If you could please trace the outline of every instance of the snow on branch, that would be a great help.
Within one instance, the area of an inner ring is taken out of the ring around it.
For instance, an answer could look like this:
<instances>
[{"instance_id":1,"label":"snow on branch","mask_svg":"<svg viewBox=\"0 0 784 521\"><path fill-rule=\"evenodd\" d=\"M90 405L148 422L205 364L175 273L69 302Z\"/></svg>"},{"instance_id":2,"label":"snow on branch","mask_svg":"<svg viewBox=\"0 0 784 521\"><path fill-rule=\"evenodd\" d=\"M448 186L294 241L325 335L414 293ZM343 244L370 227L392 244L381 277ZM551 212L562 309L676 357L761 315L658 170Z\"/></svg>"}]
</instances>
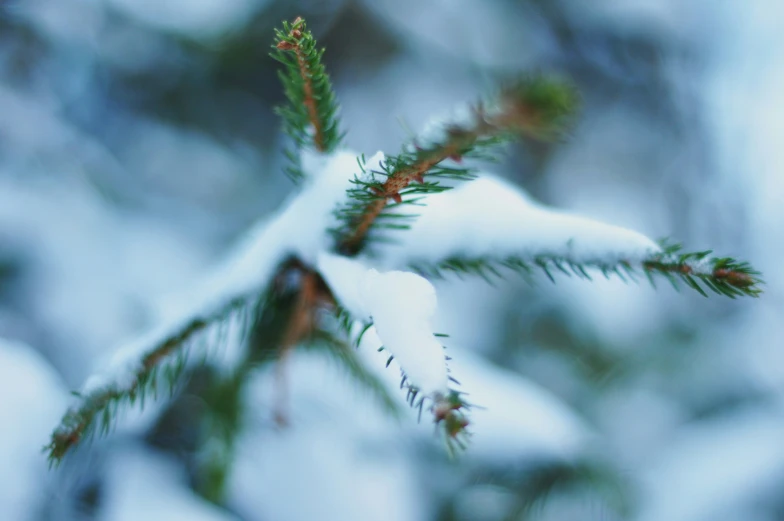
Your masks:
<instances>
[{"instance_id":1,"label":"snow on branch","mask_svg":"<svg viewBox=\"0 0 784 521\"><path fill-rule=\"evenodd\" d=\"M433 334L430 323L437 306L436 294L432 284L422 277L411 272L393 271L381 273L374 269L368 269L356 260L325 253L319 256L318 270L338 300L354 319L373 323L386 349L396 358L412 384L425 394L443 393L447 391L448 376L443 346Z\"/></svg>"},{"instance_id":2,"label":"snow on branch","mask_svg":"<svg viewBox=\"0 0 784 521\"><path fill-rule=\"evenodd\" d=\"M47 449L51 462L57 462L76 444L94 431L98 423L104 432L111 428L120 406L142 402L164 382L173 390L184 370L193 342L205 341L224 348L225 338L221 331L238 319L242 326L236 334L245 337L249 311L254 308L285 259L292 256L315 265L317 252L327 247L331 239L325 228L333 220L332 210L344 194L356 164L354 153L342 152L333 154L304 154L302 163L307 171L320 174L310 177L302 190L268 221L260 222L248 235L246 239L201 286L201 291L183 296L182 304L174 315L162 320L163 324L137 339L119 348L108 368L89 379L78 396L79 402L66 412ZM218 332L216 339L209 332Z\"/></svg>"},{"instance_id":3,"label":"snow on branch","mask_svg":"<svg viewBox=\"0 0 784 521\"><path fill-rule=\"evenodd\" d=\"M531 77L504 88L492 105L478 104L471 108L461 121L450 123L426 138L427 143L421 142L407 147L398 156L387 156L378 170L363 169L363 175L354 178L354 186L348 192L349 202L337 212L342 224L335 232L338 237L338 250L347 255L354 255L362 249L371 229L392 219L391 227L396 227L395 220L397 213L385 211L389 205L393 208L404 203L415 203L418 197L447 190L440 182L444 180L468 180L474 177L471 170L459 164L463 158L487 158L489 148L522 135L542 139L549 139L558 135L573 112L576 104L574 92L569 85L544 77ZM396 204L387 205L390 200Z\"/></svg>"},{"instance_id":4,"label":"snow on branch","mask_svg":"<svg viewBox=\"0 0 784 521\"><path fill-rule=\"evenodd\" d=\"M85 384L82 391L74 394L79 398L79 402L68 410L52 435L50 443L46 448L51 463L57 464L71 448L95 432L97 426L104 435L110 430L121 406L139 403L143 406L148 396L157 397L161 384L168 386L169 393L173 394L186 367L190 349L194 341L211 326L231 320L232 314L239 311L240 318L244 318L248 301L244 298L236 298L214 310L211 314L197 315L173 326L167 325L153 331L149 334L120 348L106 372L91 377Z\"/></svg>"},{"instance_id":5,"label":"snow on branch","mask_svg":"<svg viewBox=\"0 0 784 521\"><path fill-rule=\"evenodd\" d=\"M406 266L420 273L437 276L450 272L483 276L500 276L505 268L527 276L540 269L553 281L556 273L591 279L590 270L599 271L608 277L613 274L625 279L644 274L653 283L655 277L665 278L678 288L678 281L706 296L706 290L732 297L744 295L755 296L761 292L759 274L748 265L729 258L712 257L710 251L683 254L679 245L661 245L634 231L548 208L532 200L520 190L494 177L485 174L479 179L447 192L426 197L419 218L407 232L399 235L397 242L381 246L378 254L391 266Z\"/></svg>"},{"instance_id":6,"label":"snow on branch","mask_svg":"<svg viewBox=\"0 0 784 521\"><path fill-rule=\"evenodd\" d=\"M432 401L429 411L433 414L434 422L443 430L449 450L464 446L468 422L466 414L469 404L463 400L462 393L449 388L450 377L443 345L432 331L430 321L436 310L437 304L435 289L427 280L413 273L400 271L380 272L374 269L368 269L358 261L345 257L324 253L319 256L318 270L348 316L344 317L346 330L353 332L358 324L364 324L356 335L355 342L358 346L363 337L375 337L378 350L392 353L387 361L387 367L394 359L402 371L401 388L407 388L407 402L421 412L427 399Z\"/></svg>"},{"instance_id":7,"label":"snow on branch","mask_svg":"<svg viewBox=\"0 0 784 521\"><path fill-rule=\"evenodd\" d=\"M711 250L698 252L684 253L681 245L662 243L663 252L643 261L642 268L653 285L654 283L653 275L659 275L668 279L677 290L678 279L707 298L707 293L697 282L701 283L709 290L733 298L740 296L748 296L757 297L762 291L761 286L763 282L758 271L754 270L750 264L727 257L714 257Z\"/></svg>"},{"instance_id":8,"label":"snow on branch","mask_svg":"<svg viewBox=\"0 0 784 521\"><path fill-rule=\"evenodd\" d=\"M278 72L289 104L276 107L276 113L282 117L285 131L294 141L297 151L288 155L295 165L286 171L297 182L304 176L297 162L299 152L302 148L309 147L319 152L330 153L338 148L343 138L337 117L338 107L333 89L322 61L324 49L319 50L311 32L307 29L305 21L298 17L291 23L283 22L283 30L276 29L272 57L284 65L284 69Z\"/></svg>"}]
</instances>

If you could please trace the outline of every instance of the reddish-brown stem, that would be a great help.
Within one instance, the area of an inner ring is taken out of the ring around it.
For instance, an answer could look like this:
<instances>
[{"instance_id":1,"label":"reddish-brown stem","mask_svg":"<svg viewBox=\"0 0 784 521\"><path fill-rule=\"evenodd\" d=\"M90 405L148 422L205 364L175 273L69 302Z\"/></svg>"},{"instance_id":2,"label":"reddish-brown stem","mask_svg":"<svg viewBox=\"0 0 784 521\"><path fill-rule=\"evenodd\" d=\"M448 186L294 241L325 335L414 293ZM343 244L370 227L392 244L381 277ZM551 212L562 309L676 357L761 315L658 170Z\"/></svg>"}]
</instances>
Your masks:
<instances>
[{"instance_id":1,"label":"reddish-brown stem","mask_svg":"<svg viewBox=\"0 0 784 521\"><path fill-rule=\"evenodd\" d=\"M509 93L504 93L501 97L501 105L500 110L491 115L486 112L484 106L480 104L474 108L474 127L464 128L455 126L447 128L447 139L445 143L425 150L419 150L418 157L414 163L392 173L380 189L373 190L380 198L368 204L349 235L341 242L341 250L353 254L359 251L372 225L385 208L389 198L398 203L402 201L399 193L413 181L424 182L425 175L434 167L446 159L461 160L463 154L474 146L478 140L512 132L523 134L535 134L537 129L541 124L540 117L534 107Z\"/></svg>"},{"instance_id":2,"label":"reddish-brown stem","mask_svg":"<svg viewBox=\"0 0 784 521\"><path fill-rule=\"evenodd\" d=\"M482 120L475 129L468 131L458 131L450 132L450 138L448 142L436 148L421 151L419 159L413 164L390 175L380 189L375 190L379 198L368 204L350 235L343 240L342 249L351 253L357 252L374 222L386 207L389 198L398 203L402 201L400 192L411 183L415 181L422 183L427 172L441 162L450 158L459 160L461 151L471 147L479 138L489 134L488 130L495 127Z\"/></svg>"},{"instance_id":3,"label":"reddish-brown stem","mask_svg":"<svg viewBox=\"0 0 784 521\"><path fill-rule=\"evenodd\" d=\"M715 278L724 280L730 285L737 288L747 288L754 285L757 281L749 274L723 268L719 268L712 271L709 275ZM679 273L683 275L700 276L706 276L708 275L697 271L692 267L687 264L675 263L676 264L654 261L647 261L642 266L647 270L653 270L663 272Z\"/></svg>"}]
</instances>

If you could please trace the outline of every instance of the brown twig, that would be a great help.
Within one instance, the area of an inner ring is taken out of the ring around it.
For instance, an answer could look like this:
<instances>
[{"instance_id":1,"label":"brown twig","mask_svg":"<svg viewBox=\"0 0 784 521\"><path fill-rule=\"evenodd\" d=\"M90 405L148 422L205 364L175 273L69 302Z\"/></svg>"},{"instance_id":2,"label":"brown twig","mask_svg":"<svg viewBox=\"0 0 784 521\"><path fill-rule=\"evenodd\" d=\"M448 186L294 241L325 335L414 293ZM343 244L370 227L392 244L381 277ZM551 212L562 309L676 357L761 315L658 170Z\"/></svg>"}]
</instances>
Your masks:
<instances>
[{"instance_id":1,"label":"brown twig","mask_svg":"<svg viewBox=\"0 0 784 521\"><path fill-rule=\"evenodd\" d=\"M419 149L415 161L401 169L395 171L389 176L380 189L373 190L380 197L367 205L351 234L343 240L341 250L354 254L359 250L372 225L385 208L389 199L397 203L402 201L400 192L415 181L424 183L424 178L430 170L446 159L460 160L465 153L471 150L480 139L493 137L520 127L527 116L520 108L510 104L509 109L492 117L488 116L481 105L474 109L475 124L469 129L456 126L448 127L446 131L447 137L446 142L427 149Z\"/></svg>"},{"instance_id":2,"label":"brown twig","mask_svg":"<svg viewBox=\"0 0 784 521\"><path fill-rule=\"evenodd\" d=\"M703 272L685 263L669 263L658 261L647 261L643 263L643 268L648 271L666 272L703 278L709 277L715 279L724 281L731 286L738 288L750 288L759 282L751 275L740 271L723 268L714 269L709 272Z\"/></svg>"}]
</instances>

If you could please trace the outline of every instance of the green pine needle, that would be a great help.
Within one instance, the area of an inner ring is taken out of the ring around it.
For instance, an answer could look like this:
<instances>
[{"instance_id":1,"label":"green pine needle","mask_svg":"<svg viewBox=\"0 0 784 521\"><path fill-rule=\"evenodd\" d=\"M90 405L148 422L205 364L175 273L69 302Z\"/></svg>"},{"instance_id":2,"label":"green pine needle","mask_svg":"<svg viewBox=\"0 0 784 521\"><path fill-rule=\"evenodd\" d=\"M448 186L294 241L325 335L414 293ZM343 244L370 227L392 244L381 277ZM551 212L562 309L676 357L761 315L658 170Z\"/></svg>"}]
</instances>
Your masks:
<instances>
[{"instance_id":1,"label":"green pine needle","mask_svg":"<svg viewBox=\"0 0 784 521\"><path fill-rule=\"evenodd\" d=\"M299 165L299 151L305 147L323 153L330 153L340 146L343 136L340 130L337 116L339 109L329 77L322 62L324 49L318 49L316 41L301 17L290 23L283 21L283 28L275 30L272 57L284 65L283 69L278 71L288 103L284 105L276 107L275 111L283 120L284 131L293 140L296 150L286 152L293 164L287 171L294 181L300 181L304 175Z\"/></svg>"},{"instance_id":2,"label":"green pine needle","mask_svg":"<svg viewBox=\"0 0 784 521\"><path fill-rule=\"evenodd\" d=\"M470 434L467 429L470 423L468 415L472 405L464 399L465 394L451 388L446 396L439 395L433 396L424 394L415 386L411 384L405 371L401 368L401 375L400 388L406 390L406 401L411 408L418 411L420 420L425 409L432 414L436 428L443 439L448 453L452 458L465 449L470 439ZM353 338L351 343L355 348L359 347L362 337L372 327L373 323L366 323L357 334L352 334L353 326L356 322L346 309L337 306L335 310L335 317L341 332ZM386 364L387 368L394 359L394 355L389 354ZM433 333L437 338L444 338L449 336L441 333ZM449 379L452 384L459 385L458 381L450 375ZM386 350L382 345L377 351L382 352ZM444 359L447 363L450 359L446 354ZM348 345L338 340L339 345Z\"/></svg>"},{"instance_id":3,"label":"green pine needle","mask_svg":"<svg viewBox=\"0 0 784 521\"><path fill-rule=\"evenodd\" d=\"M523 136L539 139L549 139L562 134L577 108L576 94L570 84L542 76L534 76L505 87L491 105L478 104L473 108L472 121L467 124L449 124L444 127L444 136L441 141L420 146L416 142L406 145L400 154L386 157L377 171L366 171L364 158L358 160L362 174L354 178L353 187L348 190L348 202L335 212L340 225L332 231L338 243L338 250L348 255L354 255L363 249L372 231L380 229L406 229L414 217L399 214L394 211L400 204L417 204L422 196L448 190L451 186L443 185L443 181L465 181L475 178L474 170L461 164L464 159L493 159L498 146ZM453 163L444 163L451 158Z\"/></svg>"},{"instance_id":4,"label":"green pine needle","mask_svg":"<svg viewBox=\"0 0 784 521\"><path fill-rule=\"evenodd\" d=\"M225 340L225 336L220 334L221 324L228 322L235 313L245 314L251 306L247 298L237 298L207 318L195 318L152 349L142 359L132 384L125 388L116 382L86 395L75 393L80 402L68 410L52 435L50 443L43 450L48 453L49 465L57 465L68 452L78 444L96 434L106 435L110 432L121 409L138 403L142 408L149 398L156 399L165 392L171 397L176 393L186 369L191 343L210 326L215 325L219 328L217 343Z\"/></svg>"},{"instance_id":5,"label":"green pine needle","mask_svg":"<svg viewBox=\"0 0 784 521\"><path fill-rule=\"evenodd\" d=\"M684 285L707 297L710 292L732 298L743 296L757 297L762 291L760 274L747 263L728 258L711 258L711 251L684 253L681 246L662 243L662 251L636 265L622 260L610 263L603 261L576 262L566 257L551 255L537 255L529 257L514 256L503 258L479 257L452 257L435 264L414 263L411 268L419 273L433 277L442 277L447 274L479 276L492 283L493 279L503 277L503 269L510 270L521 275L531 284L534 271L541 271L554 283L556 273L591 280L588 269L598 271L608 278L614 275L625 281L637 281L639 276L645 275L654 288L656 277L666 279L677 289Z\"/></svg>"}]
</instances>

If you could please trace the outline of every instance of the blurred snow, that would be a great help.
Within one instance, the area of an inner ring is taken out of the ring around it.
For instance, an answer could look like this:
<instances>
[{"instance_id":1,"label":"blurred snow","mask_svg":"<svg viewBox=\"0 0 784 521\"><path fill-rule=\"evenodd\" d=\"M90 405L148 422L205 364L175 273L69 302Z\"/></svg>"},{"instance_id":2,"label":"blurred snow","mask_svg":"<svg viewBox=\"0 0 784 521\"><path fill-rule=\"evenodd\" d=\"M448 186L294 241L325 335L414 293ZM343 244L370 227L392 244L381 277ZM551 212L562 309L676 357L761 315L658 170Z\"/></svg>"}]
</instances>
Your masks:
<instances>
[{"instance_id":1,"label":"blurred snow","mask_svg":"<svg viewBox=\"0 0 784 521\"><path fill-rule=\"evenodd\" d=\"M121 336L135 332L150 319L152 301L181 285L192 282L193 274L199 272L204 254L181 237L172 233L162 224L144 217L123 216L114 212L87 186L47 179L18 182L0 178L0 235L13 254L32 259L28 267L32 272L26 303L45 335L67 339L68 355L76 364L64 366L71 381L84 378L97 357ZM55 353L52 358L63 364L63 353Z\"/></svg>"},{"instance_id":2,"label":"blurred snow","mask_svg":"<svg viewBox=\"0 0 784 521\"><path fill-rule=\"evenodd\" d=\"M170 31L197 38L211 38L235 29L248 19L256 10L261 8L269 0L106 0L108 5L121 11L156 29Z\"/></svg>"},{"instance_id":3,"label":"blurred snow","mask_svg":"<svg viewBox=\"0 0 784 521\"><path fill-rule=\"evenodd\" d=\"M587 450L592 436L587 426L569 407L547 391L513 373L491 365L470 352L450 347L448 352L452 358L449 365L453 375L461 382L460 389L468 393L467 401L478 406L471 411L472 431L471 447L467 457L500 462L509 462L540 458L550 458L566 461L576 460Z\"/></svg>"},{"instance_id":4,"label":"blurred snow","mask_svg":"<svg viewBox=\"0 0 784 521\"><path fill-rule=\"evenodd\" d=\"M667 519L674 521L709 521L727 511L745 512L740 507L752 507L764 494L776 491L774 483L784 478L784 447L781 443L784 432L784 421L781 408L745 411L714 421L681 430L645 473L646 481L643 521Z\"/></svg>"},{"instance_id":5,"label":"blurred snow","mask_svg":"<svg viewBox=\"0 0 784 521\"><path fill-rule=\"evenodd\" d=\"M345 139L354 149L367 151L381 149L393 154L399 150L401 142L411 138L411 134L432 120L434 115L449 113L458 105L475 99L487 89L476 90L475 79L462 67L441 58L402 55L393 57L386 62L375 64L372 68L351 70L347 77L335 77L336 89L343 101L342 118L350 124L351 131ZM383 99L386 110L376 113L378 99ZM405 79L406 88L401 87L401 78Z\"/></svg>"},{"instance_id":6,"label":"blurred snow","mask_svg":"<svg viewBox=\"0 0 784 521\"><path fill-rule=\"evenodd\" d=\"M53 482L53 477L42 454L42 447L48 444L49 433L62 413L65 405L66 392L58 375L45 359L28 346L0 338L0 426L0 476L0 509L5 519L19 521L33 520L43 508L43 503Z\"/></svg>"},{"instance_id":7,"label":"blurred snow","mask_svg":"<svg viewBox=\"0 0 784 521\"><path fill-rule=\"evenodd\" d=\"M289 425L284 428L271 428L275 393L275 369L260 372L247 389L247 401L256 404L246 421L248 427L239 444L237 461L232 474L229 501L245 519L310 519L316 517L351 520L375 519L392 520L424 519L421 493L411 478L414 468L401 442L402 426L382 410L374 399L356 385L334 361L317 352L293 352L282 369L287 375L289 398L286 412ZM400 405L405 408L404 393L395 386L391 389L392 396L400 395Z\"/></svg>"},{"instance_id":8,"label":"blurred snow","mask_svg":"<svg viewBox=\"0 0 784 521\"><path fill-rule=\"evenodd\" d=\"M131 446L115 450L110 457L109 473L105 483L106 505L96 518L101 521L138 521L143 519L150 521L239 521L238 517L230 514L202 499L187 487L186 477L176 462L146 449Z\"/></svg>"},{"instance_id":9,"label":"blurred snow","mask_svg":"<svg viewBox=\"0 0 784 521\"><path fill-rule=\"evenodd\" d=\"M695 19L706 6L704 2L695 1L685 4L676 0L598 0L590 5L580 2L561 1L557 2L570 16L580 20L588 25L608 25L623 31L636 34L649 34L657 38L667 39L675 37L684 37L695 25Z\"/></svg>"},{"instance_id":10,"label":"blurred snow","mask_svg":"<svg viewBox=\"0 0 784 521\"><path fill-rule=\"evenodd\" d=\"M420 520L429 519L422 509L423 499L412 478L413 462L396 451L380 450L365 442L351 438L350 433L328 420L306 426L296 426L280 432L267 432L245 437L241 441L240 456L233 478L231 500L246 520L281 519L312 519L319 518L358 521L373 519L387 521ZM318 436L313 435L314 429L318 429Z\"/></svg>"},{"instance_id":11,"label":"blurred snow","mask_svg":"<svg viewBox=\"0 0 784 521\"><path fill-rule=\"evenodd\" d=\"M424 3L411 0L367 0L363 4L404 35L404 39L413 49L418 46L437 47L439 51L493 67L521 68L532 65L537 52L546 52L548 45L554 44L554 35L550 34L539 13L527 6L520 9L514 9L511 4L503 2L487 2L480 0L436 0ZM417 16L411 16L412 10Z\"/></svg>"}]
</instances>

